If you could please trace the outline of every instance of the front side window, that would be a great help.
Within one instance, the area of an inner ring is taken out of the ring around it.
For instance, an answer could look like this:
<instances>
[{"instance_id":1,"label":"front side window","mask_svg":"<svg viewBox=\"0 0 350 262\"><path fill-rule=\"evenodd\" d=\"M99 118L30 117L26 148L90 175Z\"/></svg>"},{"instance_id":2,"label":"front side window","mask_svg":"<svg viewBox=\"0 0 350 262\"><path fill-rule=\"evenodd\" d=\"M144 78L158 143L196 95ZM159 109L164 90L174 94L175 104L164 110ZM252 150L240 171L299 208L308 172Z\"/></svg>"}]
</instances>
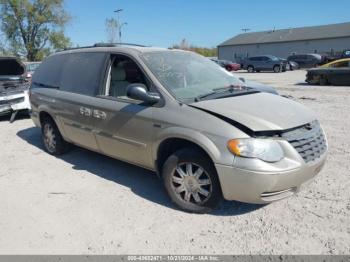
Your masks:
<instances>
[{"instance_id":1,"label":"front side window","mask_svg":"<svg viewBox=\"0 0 350 262\"><path fill-rule=\"evenodd\" d=\"M216 64L206 58L191 52L179 51L172 51L168 51L148 52L143 54L142 57L146 64L155 76L162 84L167 89L179 100L192 100L199 96L206 94L217 89L235 86L244 86L244 83L239 80L230 73Z\"/></svg>"},{"instance_id":2,"label":"front side window","mask_svg":"<svg viewBox=\"0 0 350 262\"><path fill-rule=\"evenodd\" d=\"M150 84L149 82L137 64L132 60L125 56L120 55L112 57L111 65L107 82L106 91L105 95L117 98L128 99L127 94L127 89L129 85L137 83L144 84L149 91Z\"/></svg>"}]
</instances>

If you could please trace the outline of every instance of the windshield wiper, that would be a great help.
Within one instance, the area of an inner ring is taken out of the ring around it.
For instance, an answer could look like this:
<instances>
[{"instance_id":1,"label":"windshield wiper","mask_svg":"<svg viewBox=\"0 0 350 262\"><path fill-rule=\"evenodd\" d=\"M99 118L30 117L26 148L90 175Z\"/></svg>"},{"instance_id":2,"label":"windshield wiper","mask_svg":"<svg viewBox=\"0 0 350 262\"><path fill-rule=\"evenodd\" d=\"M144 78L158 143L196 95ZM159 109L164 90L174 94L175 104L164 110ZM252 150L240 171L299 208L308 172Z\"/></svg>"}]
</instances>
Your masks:
<instances>
[{"instance_id":1,"label":"windshield wiper","mask_svg":"<svg viewBox=\"0 0 350 262\"><path fill-rule=\"evenodd\" d=\"M194 99L196 103L204 99L205 98L213 97L216 98L227 97L244 94L251 93L255 93L259 91L257 91L245 86L238 86L240 87L234 86L230 86L228 87L216 88L211 91L211 92L198 96Z\"/></svg>"}]
</instances>

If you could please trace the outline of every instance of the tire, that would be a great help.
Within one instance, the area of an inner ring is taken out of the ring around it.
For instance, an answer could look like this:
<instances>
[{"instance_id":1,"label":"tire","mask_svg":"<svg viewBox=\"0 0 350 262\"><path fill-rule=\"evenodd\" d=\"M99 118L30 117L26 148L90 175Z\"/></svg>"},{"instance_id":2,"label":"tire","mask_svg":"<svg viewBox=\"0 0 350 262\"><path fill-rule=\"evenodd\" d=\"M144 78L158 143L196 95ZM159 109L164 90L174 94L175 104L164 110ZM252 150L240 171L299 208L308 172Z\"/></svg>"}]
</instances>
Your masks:
<instances>
[{"instance_id":1,"label":"tire","mask_svg":"<svg viewBox=\"0 0 350 262\"><path fill-rule=\"evenodd\" d=\"M50 118L46 117L42 122L42 138L45 149L49 154L54 155L56 156L61 155L68 151L70 147L68 143L64 140L57 126L54 121Z\"/></svg>"},{"instance_id":2,"label":"tire","mask_svg":"<svg viewBox=\"0 0 350 262\"><path fill-rule=\"evenodd\" d=\"M322 75L321 75L319 79L319 82L320 86L324 86L328 85L328 80L326 76Z\"/></svg>"},{"instance_id":3,"label":"tire","mask_svg":"<svg viewBox=\"0 0 350 262\"><path fill-rule=\"evenodd\" d=\"M273 71L276 73L280 73L281 71L281 66L280 65L276 65L273 67Z\"/></svg>"},{"instance_id":4,"label":"tire","mask_svg":"<svg viewBox=\"0 0 350 262\"><path fill-rule=\"evenodd\" d=\"M163 165L162 174L163 182L166 190L171 200L180 208L185 211L197 213L207 213L214 209L222 198L221 188L216 170L211 160L204 154L200 151L194 148L185 148L175 152L169 157Z\"/></svg>"},{"instance_id":5,"label":"tire","mask_svg":"<svg viewBox=\"0 0 350 262\"><path fill-rule=\"evenodd\" d=\"M254 71L254 67L250 65L247 67L247 71L250 73L253 73Z\"/></svg>"}]
</instances>

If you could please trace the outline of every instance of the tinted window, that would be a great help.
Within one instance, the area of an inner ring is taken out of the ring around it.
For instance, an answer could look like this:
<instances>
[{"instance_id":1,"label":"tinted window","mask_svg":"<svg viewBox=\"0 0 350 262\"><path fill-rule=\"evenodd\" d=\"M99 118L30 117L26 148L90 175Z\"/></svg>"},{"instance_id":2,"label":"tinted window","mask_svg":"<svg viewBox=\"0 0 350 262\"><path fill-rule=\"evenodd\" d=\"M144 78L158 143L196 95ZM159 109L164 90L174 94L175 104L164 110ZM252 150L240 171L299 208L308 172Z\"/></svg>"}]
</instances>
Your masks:
<instances>
[{"instance_id":1,"label":"tinted window","mask_svg":"<svg viewBox=\"0 0 350 262\"><path fill-rule=\"evenodd\" d=\"M53 55L55 56L51 56L44 60L44 61L39 67L36 71L32 79L32 82L36 84L44 85L46 87L50 87L55 88L59 87L60 83L61 70L64 64L64 60L65 60L63 55Z\"/></svg>"},{"instance_id":2,"label":"tinted window","mask_svg":"<svg viewBox=\"0 0 350 262\"><path fill-rule=\"evenodd\" d=\"M62 68L61 76L60 89L64 91L86 95L96 95L100 84L101 77L105 69L104 67L106 59L106 53L90 53L75 53L63 55L66 57L63 69Z\"/></svg>"},{"instance_id":3,"label":"tinted window","mask_svg":"<svg viewBox=\"0 0 350 262\"><path fill-rule=\"evenodd\" d=\"M250 60L253 61L261 61L261 57L251 57Z\"/></svg>"}]
</instances>

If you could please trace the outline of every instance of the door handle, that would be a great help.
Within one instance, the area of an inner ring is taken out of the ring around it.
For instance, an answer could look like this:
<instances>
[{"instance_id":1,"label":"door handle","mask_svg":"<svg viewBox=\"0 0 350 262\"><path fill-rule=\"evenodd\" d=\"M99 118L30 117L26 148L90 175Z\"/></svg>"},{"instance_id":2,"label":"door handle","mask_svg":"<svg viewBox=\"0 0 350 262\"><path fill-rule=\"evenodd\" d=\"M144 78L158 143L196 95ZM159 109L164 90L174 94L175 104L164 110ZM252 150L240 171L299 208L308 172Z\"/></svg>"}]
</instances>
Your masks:
<instances>
[{"instance_id":1,"label":"door handle","mask_svg":"<svg viewBox=\"0 0 350 262\"><path fill-rule=\"evenodd\" d=\"M79 110L81 115L87 116L91 116L91 109L89 108L84 107L80 107L80 109Z\"/></svg>"},{"instance_id":2,"label":"door handle","mask_svg":"<svg viewBox=\"0 0 350 262\"><path fill-rule=\"evenodd\" d=\"M107 118L107 114L103 111L97 110L93 110L93 117L97 118L98 119L103 119L103 120Z\"/></svg>"}]
</instances>

